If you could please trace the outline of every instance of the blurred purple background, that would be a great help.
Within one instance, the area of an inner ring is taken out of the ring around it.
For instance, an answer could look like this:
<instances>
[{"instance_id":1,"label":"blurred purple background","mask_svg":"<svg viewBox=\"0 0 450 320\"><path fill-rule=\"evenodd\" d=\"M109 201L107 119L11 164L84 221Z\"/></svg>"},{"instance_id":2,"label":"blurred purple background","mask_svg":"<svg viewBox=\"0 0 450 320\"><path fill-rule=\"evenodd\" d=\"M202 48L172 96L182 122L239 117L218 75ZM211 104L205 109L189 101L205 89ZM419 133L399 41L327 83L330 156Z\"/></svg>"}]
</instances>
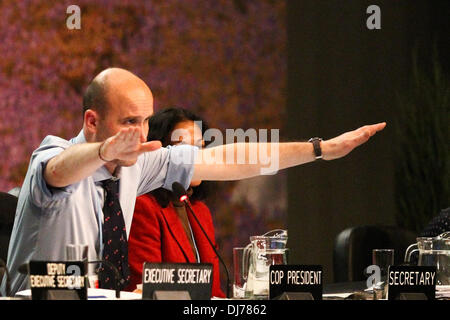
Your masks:
<instances>
[{"instance_id":1,"label":"blurred purple background","mask_svg":"<svg viewBox=\"0 0 450 320\"><path fill-rule=\"evenodd\" d=\"M31 153L46 135L56 135L69 139L77 134L82 126L82 95L87 85L98 72L112 66L126 68L137 74L150 86L155 98L155 110L171 106L185 107L197 112L207 120L210 126L224 130L228 128L282 128L286 100L286 41L285 2L264 0L242 1L221 0L217 1L159 1L121 0L89 1L85 0L52 2L31 0L19 1L1 1L0 6L0 115L0 191L7 191L22 184ZM260 234L272 229L286 227L286 191L284 174L238 182L218 183L217 192L208 201L215 221L217 241L227 263L231 266L231 247L247 244L249 235ZM66 26L67 6L77 4L81 10L81 30L69 30Z\"/></svg>"}]
</instances>

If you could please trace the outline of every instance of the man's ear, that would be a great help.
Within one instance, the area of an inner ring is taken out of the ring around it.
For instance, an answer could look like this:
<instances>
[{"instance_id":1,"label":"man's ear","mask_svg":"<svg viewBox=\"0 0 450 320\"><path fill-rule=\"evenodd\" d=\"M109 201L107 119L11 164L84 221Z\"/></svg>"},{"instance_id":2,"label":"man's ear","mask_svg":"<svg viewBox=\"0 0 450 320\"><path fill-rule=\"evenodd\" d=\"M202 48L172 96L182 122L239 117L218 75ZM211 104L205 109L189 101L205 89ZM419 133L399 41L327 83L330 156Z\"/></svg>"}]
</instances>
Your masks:
<instances>
[{"instance_id":1,"label":"man's ear","mask_svg":"<svg viewBox=\"0 0 450 320\"><path fill-rule=\"evenodd\" d=\"M97 131L98 126L99 116L97 112L91 109L89 109L85 111L84 116L84 125L86 129L92 133L96 133Z\"/></svg>"}]
</instances>

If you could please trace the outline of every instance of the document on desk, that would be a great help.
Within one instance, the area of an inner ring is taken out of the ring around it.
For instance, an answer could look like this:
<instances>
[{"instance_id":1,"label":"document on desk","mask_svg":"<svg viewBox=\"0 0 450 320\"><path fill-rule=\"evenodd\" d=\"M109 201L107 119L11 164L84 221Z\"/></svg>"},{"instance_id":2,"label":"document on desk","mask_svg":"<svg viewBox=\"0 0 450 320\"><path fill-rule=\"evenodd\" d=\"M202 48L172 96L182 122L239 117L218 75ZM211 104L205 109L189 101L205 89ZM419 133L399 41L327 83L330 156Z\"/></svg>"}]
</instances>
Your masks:
<instances>
[{"instance_id":1,"label":"document on desk","mask_svg":"<svg viewBox=\"0 0 450 320\"><path fill-rule=\"evenodd\" d=\"M102 299L111 300L138 300L142 299L142 294L131 292L125 291L121 291L120 294L120 299L116 298L116 294L115 290L101 289L92 288L88 288L88 300Z\"/></svg>"},{"instance_id":2,"label":"document on desk","mask_svg":"<svg viewBox=\"0 0 450 320\"><path fill-rule=\"evenodd\" d=\"M450 299L450 285L437 285L436 288L436 299Z\"/></svg>"},{"instance_id":3,"label":"document on desk","mask_svg":"<svg viewBox=\"0 0 450 320\"><path fill-rule=\"evenodd\" d=\"M115 290L103 289L92 288L88 288L88 300L138 300L142 299L142 295L138 293L123 291L120 292L120 299L116 298L116 294ZM16 293L16 296L21 297L27 297L31 298L31 291L30 289L24 290Z\"/></svg>"},{"instance_id":4,"label":"document on desk","mask_svg":"<svg viewBox=\"0 0 450 320\"><path fill-rule=\"evenodd\" d=\"M322 295L324 299L325 298L336 298L345 299L349 297L349 296L353 294L352 292L348 293L340 293L324 294Z\"/></svg>"}]
</instances>

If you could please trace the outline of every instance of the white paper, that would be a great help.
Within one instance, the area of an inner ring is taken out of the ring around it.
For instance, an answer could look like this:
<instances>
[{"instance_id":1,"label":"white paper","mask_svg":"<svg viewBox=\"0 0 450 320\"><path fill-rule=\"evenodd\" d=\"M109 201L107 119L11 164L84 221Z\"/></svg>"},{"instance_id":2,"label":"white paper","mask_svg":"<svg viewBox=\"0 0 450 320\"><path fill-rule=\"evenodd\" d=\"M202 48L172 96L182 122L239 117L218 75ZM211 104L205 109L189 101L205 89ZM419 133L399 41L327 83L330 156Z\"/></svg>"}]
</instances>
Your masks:
<instances>
[{"instance_id":1,"label":"white paper","mask_svg":"<svg viewBox=\"0 0 450 320\"><path fill-rule=\"evenodd\" d=\"M142 299L142 294L138 293L123 291L120 292L120 299L116 299L116 291L107 289L88 288L88 300L138 300ZM23 297L31 297L31 288L26 290L20 291L16 293L16 296Z\"/></svg>"}]
</instances>

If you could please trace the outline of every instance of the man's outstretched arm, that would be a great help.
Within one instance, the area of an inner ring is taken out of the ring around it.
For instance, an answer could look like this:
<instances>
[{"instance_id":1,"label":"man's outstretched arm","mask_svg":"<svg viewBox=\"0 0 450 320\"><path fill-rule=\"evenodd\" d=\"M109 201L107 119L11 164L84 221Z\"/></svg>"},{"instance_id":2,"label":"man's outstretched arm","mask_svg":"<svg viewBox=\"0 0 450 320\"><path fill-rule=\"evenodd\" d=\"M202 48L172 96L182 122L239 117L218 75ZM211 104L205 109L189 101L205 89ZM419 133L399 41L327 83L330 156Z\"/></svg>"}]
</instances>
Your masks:
<instances>
[{"instance_id":1,"label":"man's outstretched arm","mask_svg":"<svg viewBox=\"0 0 450 320\"><path fill-rule=\"evenodd\" d=\"M200 150L194 168L194 174L192 180L236 180L248 178L260 175L265 169L267 165L259 155L266 154L266 158L272 161L276 160L278 165L275 171L307 163L316 160L312 143L308 142L287 142L285 143L242 143L228 144L206 149ZM331 160L343 157L350 153L355 148L368 141L375 133L384 129L386 122L364 126L320 143L324 160ZM227 160L227 155L233 155L234 161L239 152L244 152L245 156L245 162L231 161ZM256 163L249 161L254 153L258 155ZM263 152L259 149L264 148Z\"/></svg>"},{"instance_id":2,"label":"man's outstretched arm","mask_svg":"<svg viewBox=\"0 0 450 320\"><path fill-rule=\"evenodd\" d=\"M156 141L140 143L140 132L138 128L127 128L121 130L115 135L102 142L97 142L77 144L71 146L50 160L47 165L44 172L44 178L47 184L53 187L64 187L74 183L78 182L91 175L99 168L110 162L112 167L116 161L126 161L133 165L140 154L146 152L153 151L161 147L161 143Z\"/></svg>"}]
</instances>

